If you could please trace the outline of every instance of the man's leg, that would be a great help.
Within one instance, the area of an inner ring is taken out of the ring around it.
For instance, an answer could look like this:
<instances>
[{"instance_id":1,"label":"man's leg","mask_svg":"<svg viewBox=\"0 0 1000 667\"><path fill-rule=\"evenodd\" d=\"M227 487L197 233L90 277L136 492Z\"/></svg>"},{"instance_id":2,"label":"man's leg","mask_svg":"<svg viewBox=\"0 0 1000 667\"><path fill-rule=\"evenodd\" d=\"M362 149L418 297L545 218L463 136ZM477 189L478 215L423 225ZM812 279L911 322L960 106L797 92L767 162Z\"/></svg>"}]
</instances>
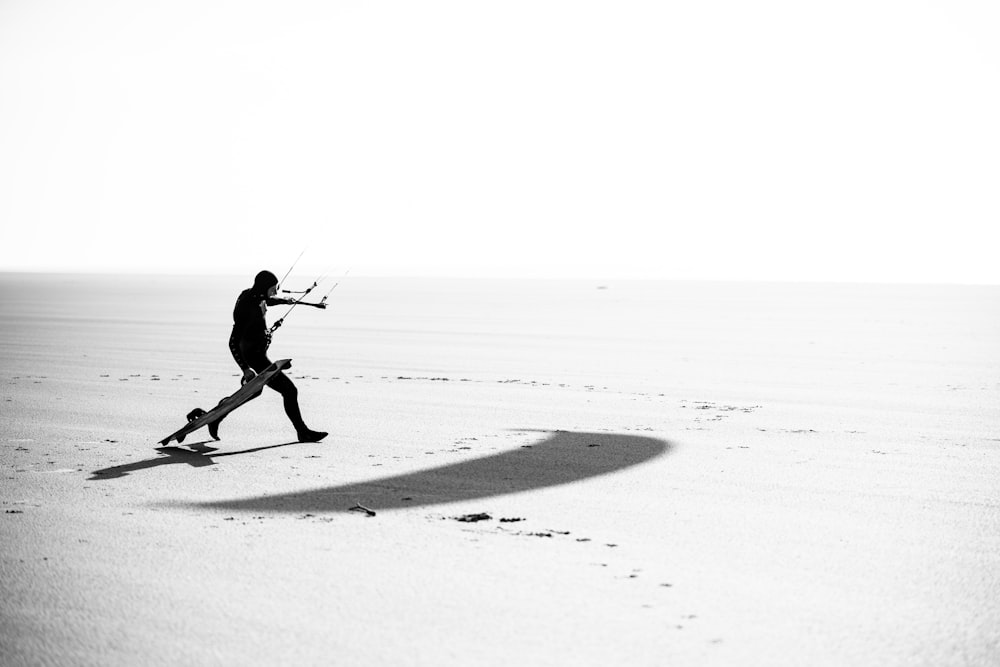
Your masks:
<instances>
[{"instance_id":1,"label":"man's leg","mask_svg":"<svg viewBox=\"0 0 1000 667\"><path fill-rule=\"evenodd\" d=\"M279 371L266 384L273 389L279 392L282 396L286 414L296 430L299 440L307 442L317 442L328 434L324 432L313 431L306 426L302 417L297 398L299 392L291 379L286 376L283 372Z\"/></svg>"}]
</instances>

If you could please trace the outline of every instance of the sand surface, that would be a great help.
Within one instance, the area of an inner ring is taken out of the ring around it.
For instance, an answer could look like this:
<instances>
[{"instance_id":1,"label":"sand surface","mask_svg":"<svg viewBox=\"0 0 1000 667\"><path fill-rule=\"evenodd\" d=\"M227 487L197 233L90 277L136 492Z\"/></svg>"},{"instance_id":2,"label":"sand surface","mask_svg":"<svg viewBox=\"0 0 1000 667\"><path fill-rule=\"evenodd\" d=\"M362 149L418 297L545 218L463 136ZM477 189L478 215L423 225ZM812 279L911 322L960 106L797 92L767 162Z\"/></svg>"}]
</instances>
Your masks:
<instances>
[{"instance_id":1,"label":"sand surface","mask_svg":"<svg viewBox=\"0 0 1000 667\"><path fill-rule=\"evenodd\" d=\"M173 448L157 446L192 407L210 407L240 386L227 346L232 302L247 281L240 278L89 277L0 274L0 510L0 664L9 665L341 664L346 665L997 665L1000 657L1000 287L967 287L350 279L333 294L328 311L297 309L276 336L270 357L289 358L307 422L331 433L322 444L296 444L277 395L269 391L225 420L217 443L203 429Z\"/></svg>"}]
</instances>

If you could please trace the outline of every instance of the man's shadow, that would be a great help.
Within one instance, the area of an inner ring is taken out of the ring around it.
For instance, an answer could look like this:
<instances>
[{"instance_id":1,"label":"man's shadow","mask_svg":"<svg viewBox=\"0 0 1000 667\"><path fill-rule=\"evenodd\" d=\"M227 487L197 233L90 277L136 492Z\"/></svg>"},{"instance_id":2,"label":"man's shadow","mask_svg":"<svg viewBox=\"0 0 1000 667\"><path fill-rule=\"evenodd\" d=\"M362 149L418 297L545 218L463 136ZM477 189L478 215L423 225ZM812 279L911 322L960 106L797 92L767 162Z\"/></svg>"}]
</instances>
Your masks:
<instances>
[{"instance_id":1,"label":"man's shadow","mask_svg":"<svg viewBox=\"0 0 1000 667\"><path fill-rule=\"evenodd\" d=\"M169 465L180 464L188 465L192 467L203 467L215 465L217 458L251 453L290 445L299 444L297 441L231 452L214 453L218 449L207 445L212 441L204 441L189 444L185 448L174 446L167 446L156 448L161 455L155 458L93 471L89 480L107 480L121 478L133 472Z\"/></svg>"},{"instance_id":2,"label":"man's shadow","mask_svg":"<svg viewBox=\"0 0 1000 667\"><path fill-rule=\"evenodd\" d=\"M191 507L256 512L314 513L347 511L357 503L374 511L450 503L506 495L571 483L616 472L645 463L666 453L673 446L668 442L657 438L611 433L555 431L541 431L546 437L534 444L475 459L379 479L282 494L263 494L236 499L184 504Z\"/></svg>"}]
</instances>

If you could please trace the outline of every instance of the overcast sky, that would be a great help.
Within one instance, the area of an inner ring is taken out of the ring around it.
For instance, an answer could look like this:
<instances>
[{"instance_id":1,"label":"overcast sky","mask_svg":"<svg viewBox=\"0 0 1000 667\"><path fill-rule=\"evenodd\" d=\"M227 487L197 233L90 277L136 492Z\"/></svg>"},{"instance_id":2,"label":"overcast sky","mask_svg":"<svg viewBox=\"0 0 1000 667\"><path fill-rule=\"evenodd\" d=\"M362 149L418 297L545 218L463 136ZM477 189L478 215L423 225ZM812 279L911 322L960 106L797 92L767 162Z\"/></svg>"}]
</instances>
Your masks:
<instances>
[{"instance_id":1,"label":"overcast sky","mask_svg":"<svg viewBox=\"0 0 1000 667\"><path fill-rule=\"evenodd\" d=\"M628 277L1000 283L1000 261L988 235L1000 220L1000 2L894 0L494 1L363 1L282 2L0 0L0 270L160 271L194 273L282 271L308 246L302 268L352 267L352 274Z\"/></svg>"}]
</instances>

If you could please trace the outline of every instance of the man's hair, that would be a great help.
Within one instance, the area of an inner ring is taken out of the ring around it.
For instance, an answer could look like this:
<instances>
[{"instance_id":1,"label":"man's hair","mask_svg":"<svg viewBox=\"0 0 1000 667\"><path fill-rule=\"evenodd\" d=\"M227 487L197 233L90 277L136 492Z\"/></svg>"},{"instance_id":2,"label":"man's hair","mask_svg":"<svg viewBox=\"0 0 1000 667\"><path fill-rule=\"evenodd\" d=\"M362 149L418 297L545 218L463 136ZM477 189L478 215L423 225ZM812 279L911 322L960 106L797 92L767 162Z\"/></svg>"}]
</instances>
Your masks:
<instances>
[{"instance_id":1,"label":"man's hair","mask_svg":"<svg viewBox=\"0 0 1000 667\"><path fill-rule=\"evenodd\" d=\"M269 288L278 284L279 282L277 277L271 272L266 270L262 270L255 276L253 289L262 293L266 292Z\"/></svg>"}]
</instances>

